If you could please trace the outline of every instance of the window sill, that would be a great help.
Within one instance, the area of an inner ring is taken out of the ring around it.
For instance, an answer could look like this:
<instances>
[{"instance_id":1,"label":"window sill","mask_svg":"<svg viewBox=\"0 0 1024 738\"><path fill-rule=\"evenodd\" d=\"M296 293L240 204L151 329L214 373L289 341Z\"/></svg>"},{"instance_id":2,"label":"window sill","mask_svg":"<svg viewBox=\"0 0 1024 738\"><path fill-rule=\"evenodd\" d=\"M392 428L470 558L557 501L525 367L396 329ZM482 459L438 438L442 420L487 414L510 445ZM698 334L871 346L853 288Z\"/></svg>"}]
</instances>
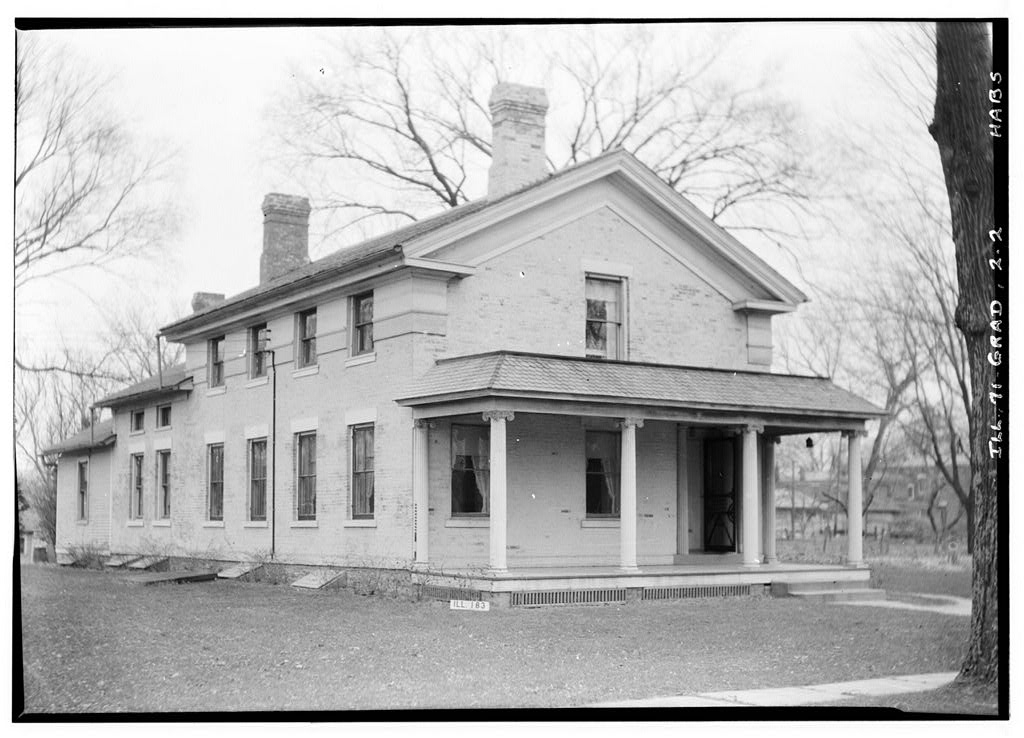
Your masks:
<instances>
[{"instance_id":1,"label":"window sill","mask_svg":"<svg viewBox=\"0 0 1024 738\"><path fill-rule=\"evenodd\" d=\"M141 429L143 430L132 430L129 432L129 436L137 436L144 435L145 433L145 429Z\"/></svg>"},{"instance_id":2,"label":"window sill","mask_svg":"<svg viewBox=\"0 0 1024 738\"><path fill-rule=\"evenodd\" d=\"M268 375L263 375L263 376L251 379L245 384L245 388L252 388L266 385L269 381Z\"/></svg>"},{"instance_id":3,"label":"window sill","mask_svg":"<svg viewBox=\"0 0 1024 738\"><path fill-rule=\"evenodd\" d=\"M290 523L290 527L295 528L318 528L318 521L314 520L295 520Z\"/></svg>"},{"instance_id":4,"label":"window sill","mask_svg":"<svg viewBox=\"0 0 1024 738\"><path fill-rule=\"evenodd\" d=\"M153 527L163 527L167 528L171 527L171 521L168 519L158 519L160 520L155 520L151 523Z\"/></svg>"},{"instance_id":5,"label":"window sill","mask_svg":"<svg viewBox=\"0 0 1024 738\"><path fill-rule=\"evenodd\" d=\"M144 527L145 523L143 520L129 520L125 523L127 527Z\"/></svg>"},{"instance_id":6,"label":"window sill","mask_svg":"<svg viewBox=\"0 0 1024 738\"><path fill-rule=\"evenodd\" d=\"M454 517L448 518L445 522L445 528L488 528L490 525L489 517Z\"/></svg>"},{"instance_id":7,"label":"window sill","mask_svg":"<svg viewBox=\"0 0 1024 738\"><path fill-rule=\"evenodd\" d=\"M352 519L344 521L343 526L347 528L377 528L377 523L375 519Z\"/></svg>"},{"instance_id":8,"label":"window sill","mask_svg":"<svg viewBox=\"0 0 1024 738\"><path fill-rule=\"evenodd\" d=\"M83 526L87 526L89 522L87 519L79 519L77 520L76 521L76 525Z\"/></svg>"},{"instance_id":9,"label":"window sill","mask_svg":"<svg viewBox=\"0 0 1024 738\"><path fill-rule=\"evenodd\" d=\"M208 397L218 396L226 393L226 385L218 385L220 386L213 387L207 390L206 395Z\"/></svg>"},{"instance_id":10,"label":"window sill","mask_svg":"<svg viewBox=\"0 0 1024 738\"><path fill-rule=\"evenodd\" d=\"M173 427L171 425L158 427L155 430L157 433L170 431Z\"/></svg>"},{"instance_id":11,"label":"window sill","mask_svg":"<svg viewBox=\"0 0 1024 738\"><path fill-rule=\"evenodd\" d=\"M202 526L204 528L224 528L224 520L216 521L208 521L203 521Z\"/></svg>"},{"instance_id":12,"label":"window sill","mask_svg":"<svg viewBox=\"0 0 1024 738\"><path fill-rule=\"evenodd\" d=\"M267 521L248 521L243 524L243 528L265 529L269 527Z\"/></svg>"},{"instance_id":13,"label":"window sill","mask_svg":"<svg viewBox=\"0 0 1024 738\"><path fill-rule=\"evenodd\" d=\"M369 353L359 354L345 361L345 367L351 367L374 362L376 359L376 352L370 352Z\"/></svg>"},{"instance_id":14,"label":"window sill","mask_svg":"<svg viewBox=\"0 0 1024 738\"><path fill-rule=\"evenodd\" d=\"M315 375L319 373L319 364L315 364L310 366L305 367L294 370L290 375L294 378L298 378Z\"/></svg>"},{"instance_id":15,"label":"window sill","mask_svg":"<svg viewBox=\"0 0 1024 738\"><path fill-rule=\"evenodd\" d=\"M580 523L581 528L619 528L621 527L619 518L583 518Z\"/></svg>"}]
</instances>

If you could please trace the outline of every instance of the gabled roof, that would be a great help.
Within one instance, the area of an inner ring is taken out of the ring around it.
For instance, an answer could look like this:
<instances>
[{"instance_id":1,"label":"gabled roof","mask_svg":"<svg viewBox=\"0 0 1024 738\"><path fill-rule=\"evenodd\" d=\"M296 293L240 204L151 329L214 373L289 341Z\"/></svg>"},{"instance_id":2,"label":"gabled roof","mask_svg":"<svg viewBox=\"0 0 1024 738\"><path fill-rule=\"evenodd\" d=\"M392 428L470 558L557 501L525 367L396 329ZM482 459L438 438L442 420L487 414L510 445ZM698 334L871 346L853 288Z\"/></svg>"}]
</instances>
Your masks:
<instances>
[{"instance_id":1,"label":"gabled roof","mask_svg":"<svg viewBox=\"0 0 1024 738\"><path fill-rule=\"evenodd\" d=\"M113 428L113 419L97 422L93 426L84 429L74 435L59 442L48 448L42 450L40 454L47 455L61 454L100 448L112 445L116 437Z\"/></svg>"},{"instance_id":2,"label":"gabled roof","mask_svg":"<svg viewBox=\"0 0 1024 738\"><path fill-rule=\"evenodd\" d=\"M306 287L392 259L400 266L429 261L413 257L426 256L448 240L489 224L492 218L502 219L572 188L611 174L622 174L689 224L728 258L759 280L768 284L783 298L779 305L806 301L806 295L660 179L654 172L624 149L615 148L591 159L563 169L494 200L482 198L410 224L402 228L339 250L163 327L161 334L180 334L265 301L297 292ZM757 309L776 311L792 309L763 301Z\"/></svg>"},{"instance_id":3,"label":"gabled roof","mask_svg":"<svg viewBox=\"0 0 1024 738\"><path fill-rule=\"evenodd\" d=\"M164 369L161 376L154 376L103 397L94 404L98 407L112 407L153 398L160 396L171 395L189 391L191 387L191 376L186 373L185 364L181 363Z\"/></svg>"},{"instance_id":4,"label":"gabled roof","mask_svg":"<svg viewBox=\"0 0 1024 738\"><path fill-rule=\"evenodd\" d=\"M543 398L548 397L744 412L770 411L838 416L864 420L885 415L883 411L867 401L835 385L827 378L581 358L498 351L488 353L440 360L396 400L400 405L413 406L474 397L494 396Z\"/></svg>"}]
</instances>

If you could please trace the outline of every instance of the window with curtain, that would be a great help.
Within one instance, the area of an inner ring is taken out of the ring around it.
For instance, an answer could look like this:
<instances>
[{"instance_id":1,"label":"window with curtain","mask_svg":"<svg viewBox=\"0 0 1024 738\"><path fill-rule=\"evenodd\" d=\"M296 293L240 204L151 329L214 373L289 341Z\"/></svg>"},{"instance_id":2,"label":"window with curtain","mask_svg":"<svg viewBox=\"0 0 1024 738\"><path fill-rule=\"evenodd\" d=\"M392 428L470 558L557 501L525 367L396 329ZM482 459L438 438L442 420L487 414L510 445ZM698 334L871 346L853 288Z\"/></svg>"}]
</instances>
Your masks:
<instances>
[{"instance_id":1,"label":"window with curtain","mask_svg":"<svg viewBox=\"0 0 1024 738\"><path fill-rule=\"evenodd\" d=\"M374 428L372 424L352 426L352 519L372 519L374 514Z\"/></svg>"},{"instance_id":2,"label":"window with curtain","mask_svg":"<svg viewBox=\"0 0 1024 738\"><path fill-rule=\"evenodd\" d=\"M621 336L622 318L622 281L617 279L598 278L587 276L585 286L586 308L586 356L611 359L623 359Z\"/></svg>"},{"instance_id":3,"label":"window with curtain","mask_svg":"<svg viewBox=\"0 0 1024 738\"><path fill-rule=\"evenodd\" d=\"M489 515L489 467L490 463L489 440L489 426L457 425L453 424L451 430L451 515Z\"/></svg>"},{"instance_id":4,"label":"window with curtain","mask_svg":"<svg viewBox=\"0 0 1024 738\"><path fill-rule=\"evenodd\" d=\"M585 440L586 454L586 513L588 517L619 517L620 507L619 482L620 478L620 436L619 432L597 431L587 431Z\"/></svg>"},{"instance_id":5,"label":"window with curtain","mask_svg":"<svg viewBox=\"0 0 1024 738\"><path fill-rule=\"evenodd\" d=\"M296 514L297 520L316 520L316 433L303 433L296 435L296 459L297 481Z\"/></svg>"}]
</instances>

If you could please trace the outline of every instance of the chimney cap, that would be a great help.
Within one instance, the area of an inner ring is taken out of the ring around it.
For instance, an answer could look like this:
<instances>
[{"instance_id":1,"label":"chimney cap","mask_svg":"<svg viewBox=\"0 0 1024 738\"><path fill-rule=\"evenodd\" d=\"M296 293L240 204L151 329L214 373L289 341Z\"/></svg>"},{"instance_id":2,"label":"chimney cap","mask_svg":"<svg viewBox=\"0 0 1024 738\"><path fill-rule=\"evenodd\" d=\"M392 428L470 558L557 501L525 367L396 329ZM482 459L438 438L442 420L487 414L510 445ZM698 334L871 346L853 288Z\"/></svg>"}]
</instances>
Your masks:
<instances>
[{"instance_id":1,"label":"chimney cap","mask_svg":"<svg viewBox=\"0 0 1024 738\"><path fill-rule=\"evenodd\" d=\"M311 211L309 200L307 197L292 195L281 193L268 193L264 198L262 205L262 210L265 216L274 213L286 213L292 215L303 216L307 217Z\"/></svg>"},{"instance_id":2,"label":"chimney cap","mask_svg":"<svg viewBox=\"0 0 1024 738\"><path fill-rule=\"evenodd\" d=\"M516 83L500 82L493 87L489 100L489 107L492 113L504 107L515 107L531 109L538 114L546 112L549 106L548 99L544 88L524 85Z\"/></svg>"}]
</instances>

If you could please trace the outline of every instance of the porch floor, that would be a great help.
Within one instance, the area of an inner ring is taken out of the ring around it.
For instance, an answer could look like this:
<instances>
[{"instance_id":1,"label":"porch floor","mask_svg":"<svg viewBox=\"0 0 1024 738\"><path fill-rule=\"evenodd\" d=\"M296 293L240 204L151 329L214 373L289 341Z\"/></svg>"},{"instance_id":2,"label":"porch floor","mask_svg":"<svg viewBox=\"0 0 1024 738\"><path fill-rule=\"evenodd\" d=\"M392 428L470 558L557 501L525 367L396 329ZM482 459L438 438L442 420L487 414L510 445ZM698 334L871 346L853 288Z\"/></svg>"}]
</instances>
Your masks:
<instances>
[{"instance_id":1,"label":"porch floor","mask_svg":"<svg viewBox=\"0 0 1024 738\"><path fill-rule=\"evenodd\" d=\"M422 584L446 587L461 587L491 593L533 591L600 589L639 589L655 587L694 587L760 585L769 586L773 583L827 584L834 583L866 585L870 578L870 569L865 566L825 565L781 562L750 567L735 563L715 563L710 562L663 565L644 565L633 571L627 571L615 566L578 566L510 568L506 571L493 571L485 569L427 569L414 574L415 580Z\"/></svg>"}]
</instances>

